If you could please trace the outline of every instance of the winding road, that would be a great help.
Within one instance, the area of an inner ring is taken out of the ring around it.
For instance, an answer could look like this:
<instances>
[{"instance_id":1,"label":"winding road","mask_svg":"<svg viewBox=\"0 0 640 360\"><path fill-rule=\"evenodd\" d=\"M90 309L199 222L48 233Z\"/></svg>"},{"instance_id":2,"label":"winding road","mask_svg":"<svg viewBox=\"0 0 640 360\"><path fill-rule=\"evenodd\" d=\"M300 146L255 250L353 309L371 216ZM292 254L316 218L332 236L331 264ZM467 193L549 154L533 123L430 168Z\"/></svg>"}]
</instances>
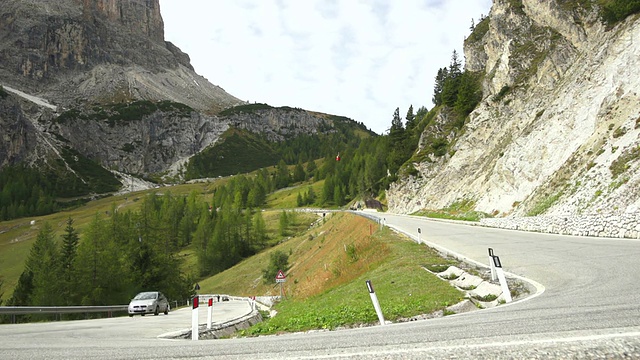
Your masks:
<instances>
[{"instance_id":1,"label":"winding road","mask_svg":"<svg viewBox=\"0 0 640 360\"><path fill-rule=\"evenodd\" d=\"M635 276L640 269L640 240L563 236L503 230L384 213L375 215L384 219L386 225L416 237L418 227L422 230L421 239L430 245L473 262L487 263L487 248L491 247L500 258L505 272L532 280L538 291L524 300L485 310L433 319L356 329L209 341L169 340L158 337L174 326L162 323L179 312L173 313L166 317L127 318L0 326L0 358L5 359L330 359L467 359L625 358L640 358L640 286ZM142 328L129 329L134 323L145 324ZM188 321L182 328L189 327Z\"/></svg>"}]
</instances>

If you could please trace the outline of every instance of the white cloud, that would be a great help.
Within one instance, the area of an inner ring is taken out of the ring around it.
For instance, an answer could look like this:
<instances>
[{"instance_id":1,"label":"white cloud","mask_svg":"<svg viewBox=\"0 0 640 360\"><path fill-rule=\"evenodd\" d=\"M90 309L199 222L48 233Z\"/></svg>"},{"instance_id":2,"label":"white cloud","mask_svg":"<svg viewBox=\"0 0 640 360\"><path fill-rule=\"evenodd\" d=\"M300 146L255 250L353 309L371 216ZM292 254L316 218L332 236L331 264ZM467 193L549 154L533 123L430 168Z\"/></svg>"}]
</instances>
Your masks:
<instances>
[{"instance_id":1,"label":"white cloud","mask_svg":"<svg viewBox=\"0 0 640 360\"><path fill-rule=\"evenodd\" d=\"M165 25L165 37L190 55L196 71L238 98L253 102L264 102L274 106L289 106L346 116L363 123L380 134L389 127L394 110L398 106L403 116L410 105L430 107L433 81L438 69L448 65L454 48L462 55L463 38L468 35L472 17L477 21L481 14L488 14L492 0L377 0L373 1L333 0L300 1L290 0L161 0L161 10Z\"/></svg>"}]
</instances>

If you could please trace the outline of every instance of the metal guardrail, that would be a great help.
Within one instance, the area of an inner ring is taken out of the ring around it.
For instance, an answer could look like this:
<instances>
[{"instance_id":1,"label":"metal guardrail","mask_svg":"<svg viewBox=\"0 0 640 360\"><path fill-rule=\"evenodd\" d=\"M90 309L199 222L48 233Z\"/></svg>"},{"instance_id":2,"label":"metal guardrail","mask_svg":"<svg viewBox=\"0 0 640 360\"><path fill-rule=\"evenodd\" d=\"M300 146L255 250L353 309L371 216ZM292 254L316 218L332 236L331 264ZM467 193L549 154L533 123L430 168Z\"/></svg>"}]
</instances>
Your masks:
<instances>
[{"instance_id":1,"label":"metal guardrail","mask_svg":"<svg viewBox=\"0 0 640 360\"><path fill-rule=\"evenodd\" d=\"M60 314L83 313L91 313L108 312L108 313L120 311L127 311L129 305L114 305L112 306L0 306L0 314L11 315L38 314Z\"/></svg>"}]
</instances>

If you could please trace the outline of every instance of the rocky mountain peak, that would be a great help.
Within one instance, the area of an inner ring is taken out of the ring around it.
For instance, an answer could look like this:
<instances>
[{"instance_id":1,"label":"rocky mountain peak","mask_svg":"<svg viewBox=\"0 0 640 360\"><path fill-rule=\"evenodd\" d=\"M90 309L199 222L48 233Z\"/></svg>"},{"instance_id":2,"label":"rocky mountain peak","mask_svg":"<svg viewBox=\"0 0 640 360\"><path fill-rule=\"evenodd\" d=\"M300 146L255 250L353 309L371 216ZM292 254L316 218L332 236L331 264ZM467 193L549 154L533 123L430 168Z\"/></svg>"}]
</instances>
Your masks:
<instances>
[{"instance_id":1,"label":"rocky mountain peak","mask_svg":"<svg viewBox=\"0 0 640 360\"><path fill-rule=\"evenodd\" d=\"M164 26L160 11L159 0L4 0L0 12L0 82L6 85L49 100L66 108L73 106L80 102L107 103L138 100L142 99L155 101L169 99L186 104L195 109L214 113L242 102L194 72L189 57L176 46L164 40Z\"/></svg>"},{"instance_id":2,"label":"rocky mountain peak","mask_svg":"<svg viewBox=\"0 0 640 360\"><path fill-rule=\"evenodd\" d=\"M86 20L90 20L97 16L105 18L112 22L123 26L133 33L139 33L157 42L164 42L164 24L161 16L159 0L141 0L137 1L121 0L75 0L83 5L83 15Z\"/></svg>"}]
</instances>

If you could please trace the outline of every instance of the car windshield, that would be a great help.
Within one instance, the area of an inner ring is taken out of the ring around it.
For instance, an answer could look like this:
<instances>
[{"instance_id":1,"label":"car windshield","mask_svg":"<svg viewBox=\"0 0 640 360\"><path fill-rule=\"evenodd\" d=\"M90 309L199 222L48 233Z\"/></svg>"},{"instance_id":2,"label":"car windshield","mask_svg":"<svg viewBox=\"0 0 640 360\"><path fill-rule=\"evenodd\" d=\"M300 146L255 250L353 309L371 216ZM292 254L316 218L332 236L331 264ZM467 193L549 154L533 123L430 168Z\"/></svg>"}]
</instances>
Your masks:
<instances>
[{"instance_id":1,"label":"car windshield","mask_svg":"<svg viewBox=\"0 0 640 360\"><path fill-rule=\"evenodd\" d=\"M157 297L157 293L153 292L142 292L144 293L140 293L134 297L134 300L143 300L156 299Z\"/></svg>"}]
</instances>

